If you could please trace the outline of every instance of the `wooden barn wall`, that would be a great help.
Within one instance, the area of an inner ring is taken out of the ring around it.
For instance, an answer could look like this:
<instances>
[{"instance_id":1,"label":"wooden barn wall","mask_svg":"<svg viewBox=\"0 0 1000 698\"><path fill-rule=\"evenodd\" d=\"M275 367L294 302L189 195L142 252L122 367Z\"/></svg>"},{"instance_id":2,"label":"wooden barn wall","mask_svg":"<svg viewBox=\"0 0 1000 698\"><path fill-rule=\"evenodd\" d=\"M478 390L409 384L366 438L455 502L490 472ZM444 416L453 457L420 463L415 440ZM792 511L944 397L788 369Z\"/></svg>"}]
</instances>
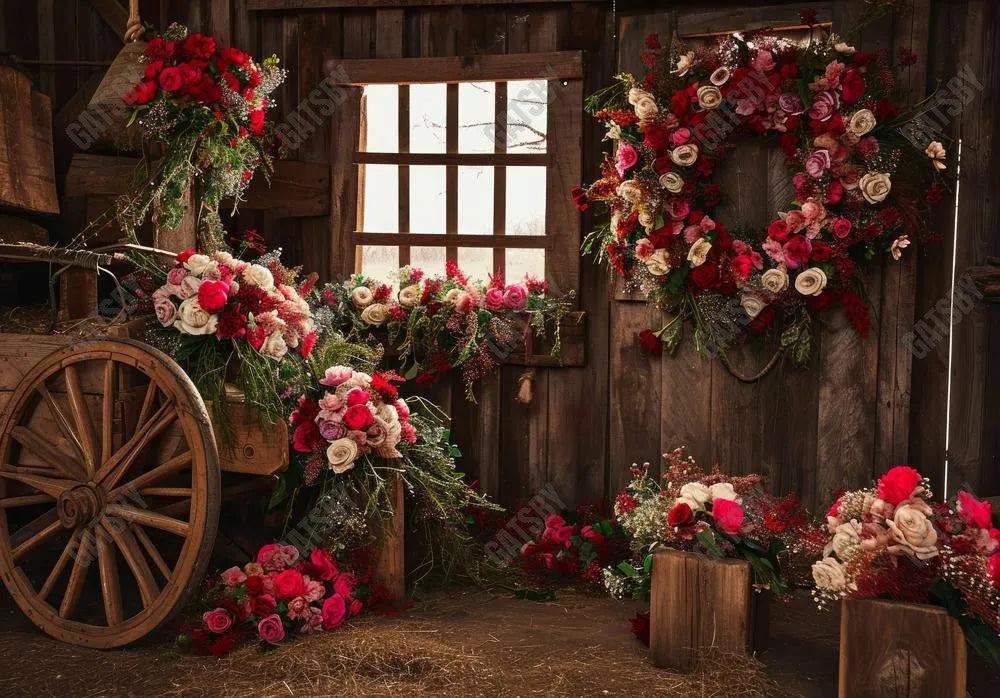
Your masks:
<instances>
[{"instance_id":1,"label":"wooden barn wall","mask_svg":"<svg viewBox=\"0 0 1000 698\"><path fill-rule=\"evenodd\" d=\"M740 383L718 362L705 362L686 341L674 357L650 358L636 348L635 333L662 324L663 314L614 292L601 269L583 260L578 304L588 312L586 367L536 370L533 401L525 406L514 400L522 367L510 366L478 388L478 405L466 402L458 385L437 385L431 394L454 415L453 436L464 452L462 468L505 505L517 504L550 483L567 504L613 496L627 478L631 462L657 461L661 452L683 444L703 463L719 462L733 472L763 472L774 490L800 492L807 503L822 504L836 487L864 484L885 467L909 461L940 480L943 460L947 341L920 360L912 356L904 339L916 320L948 292L952 249L947 241L873 273L868 288L878 318L867 341L858 340L837 315L821 328L813 362L805 371L783 363L757 384ZM650 32L690 34L786 21L807 5L842 28L858 14L864 1L794 3L617 3L617 16L609 3L565 1L470 5L373 2L367 7L248 12L248 0L141 0L142 16L162 26L176 19L261 55L279 54L291 77L278 96L281 114L293 109L322 79L324 62L341 58L441 56L564 50L585 51L585 94L601 86L619 69L640 72L643 38ZM998 254L997 218L992 189L999 173L990 149L997 126L997 7L989 0L907 0L903 15L866 28L859 42L864 49L911 47L921 56L902 87L916 99L967 64L987 89L948 125L950 136L963 139L958 272ZM64 133L121 45L113 0L0 0L0 51L49 64L27 66L42 89L53 97L58 167L64 172L73 148ZM965 481L983 494L1000 494L997 454L997 370L989 355L1000 343L996 311L979 306L955 328L951 488ZM742 144L719 173L729 199L719 217L763 226L792 198L779 152L758 144ZM240 217L243 224L256 225L294 261L330 274L324 260L337 259L329 217L273 220L255 211ZM331 163L338 151L338 133L319 130L292 155L304 161ZM602 133L584 119L583 178L595 178ZM769 357L737 351L729 355L736 369L751 374ZM942 205L940 229L950 236L953 212ZM59 61L88 61L94 65L70 66Z\"/></svg>"}]
</instances>

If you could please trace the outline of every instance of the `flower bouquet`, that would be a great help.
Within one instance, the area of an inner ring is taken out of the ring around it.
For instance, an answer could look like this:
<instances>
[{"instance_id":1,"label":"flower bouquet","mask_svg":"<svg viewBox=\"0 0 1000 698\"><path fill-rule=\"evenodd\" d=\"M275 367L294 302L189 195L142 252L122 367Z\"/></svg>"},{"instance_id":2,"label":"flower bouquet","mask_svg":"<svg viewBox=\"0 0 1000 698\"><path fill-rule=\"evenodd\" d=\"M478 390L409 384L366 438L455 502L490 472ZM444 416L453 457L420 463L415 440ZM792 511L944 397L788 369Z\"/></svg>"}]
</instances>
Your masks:
<instances>
[{"instance_id":1,"label":"flower bouquet","mask_svg":"<svg viewBox=\"0 0 1000 698\"><path fill-rule=\"evenodd\" d=\"M144 78L123 98L128 108L128 124L137 123L147 143L161 143L165 153L155 164L144 160L137 173L137 186L118 201L116 216L123 230L131 238L155 205L160 227L177 228L185 212L185 194L195 180L199 185L198 230L202 246L219 247L224 240L219 208L222 199L233 198L236 202L243 196L257 169L263 167L266 175L270 173L275 142L273 126L266 119L266 111L276 105L271 93L283 82L286 72L278 67L278 59L272 56L259 64L238 48L221 46L213 37L191 32L176 23L145 44L146 63Z\"/></svg>"},{"instance_id":2,"label":"flower bouquet","mask_svg":"<svg viewBox=\"0 0 1000 698\"><path fill-rule=\"evenodd\" d=\"M684 319L693 321L697 350L710 357L737 343L772 333L797 364L805 364L811 356L813 317L842 306L856 332L866 336L870 321L863 290L863 269L882 253L898 260L910 242L929 237L927 207L943 198L939 173L946 167L944 145L914 126L915 110L905 115L895 96L897 75L917 60L911 52L901 51L896 63L890 51L861 52L807 19L811 40L799 43L758 31L734 33L702 47L662 46L657 36L649 36L643 57L650 71L641 81L627 74L617 76L618 83L589 98L587 110L605 125L617 152L605 158L601 179L572 193L579 209L597 205L610 214L610 222L590 232L584 246L624 278L627 287L645 291L652 302L675 315L662 329L644 335L645 345L662 343L672 350L682 340ZM776 139L789 163L795 200L763 231L720 219L715 212L724 195L712 174L739 137Z\"/></svg>"},{"instance_id":3,"label":"flower bouquet","mask_svg":"<svg viewBox=\"0 0 1000 698\"><path fill-rule=\"evenodd\" d=\"M210 580L199 604L205 609L198 620L183 627L178 640L179 644L195 654L223 656L245 639L255 638L265 647L276 645L299 634L333 630L349 618L358 615L368 594L369 575L356 576L321 547L315 547L304 557L294 545L268 544L259 549L255 560L241 567L231 567Z\"/></svg>"},{"instance_id":4,"label":"flower bouquet","mask_svg":"<svg viewBox=\"0 0 1000 698\"><path fill-rule=\"evenodd\" d=\"M152 294L153 307L159 327L151 333L151 339L175 359L192 378L204 398L222 405L226 379L233 379L262 416L272 421L285 418L287 413L282 402L283 395L301 381L303 359L308 357L317 339L310 308L301 295L308 292L311 280L300 281L298 270L284 268L275 252L250 262L241 260L224 251L203 254L188 250L178 255L174 266L167 272L164 281Z\"/></svg>"},{"instance_id":5,"label":"flower bouquet","mask_svg":"<svg viewBox=\"0 0 1000 698\"><path fill-rule=\"evenodd\" d=\"M576 523L568 523L563 516L554 514L545 518L543 530L538 540L525 544L521 549L518 563L528 580L539 584L555 580L572 580L581 579L589 584L603 586L602 570L606 567L615 565L630 557L629 539L617 522L597 517L581 517Z\"/></svg>"},{"instance_id":6,"label":"flower bouquet","mask_svg":"<svg viewBox=\"0 0 1000 698\"><path fill-rule=\"evenodd\" d=\"M545 337L547 322L555 326L552 356L558 356L560 349L559 322L569 307L568 298L548 298L546 282L527 278L520 282L507 284L501 275L494 275L488 283L470 280L449 260L446 276L428 277L419 269L404 267L398 271L399 292L388 283L357 274L343 284L331 284L320 290L313 303L318 324L340 331L345 337L371 344L387 334L397 369L408 380L426 384L454 368L460 369L470 400L475 381L498 370L502 360L520 346L521 336Z\"/></svg>"},{"instance_id":7,"label":"flower bouquet","mask_svg":"<svg viewBox=\"0 0 1000 698\"><path fill-rule=\"evenodd\" d=\"M971 646L1000 665L1000 531L991 526L991 505L962 490L952 502L935 502L928 481L912 468L897 465L879 479L876 487L843 493L827 513L828 543L812 569L815 582L814 598L822 609L841 599L885 599L916 604L934 604L943 607L958 620Z\"/></svg>"}]
</instances>

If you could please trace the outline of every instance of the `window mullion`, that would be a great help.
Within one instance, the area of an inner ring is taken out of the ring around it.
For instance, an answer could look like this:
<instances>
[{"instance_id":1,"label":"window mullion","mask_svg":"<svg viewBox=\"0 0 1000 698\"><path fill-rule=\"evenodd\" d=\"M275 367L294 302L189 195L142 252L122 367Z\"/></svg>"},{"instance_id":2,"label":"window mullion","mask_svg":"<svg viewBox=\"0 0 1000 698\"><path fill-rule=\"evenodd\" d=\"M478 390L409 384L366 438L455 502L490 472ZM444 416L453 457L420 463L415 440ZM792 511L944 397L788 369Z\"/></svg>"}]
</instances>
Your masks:
<instances>
[{"instance_id":1,"label":"window mullion","mask_svg":"<svg viewBox=\"0 0 1000 698\"><path fill-rule=\"evenodd\" d=\"M399 165L397 169L398 189L398 232L403 235L410 233L410 169L408 165ZM398 153L409 153L409 114L410 102L408 85L399 85L398 90ZM410 264L410 246L401 237L398 252L398 261L400 267Z\"/></svg>"},{"instance_id":2,"label":"window mullion","mask_svg":"<svg viewBox=\"0 0 1000 698\"><path fill-rule=\"evenodd\" d=\"M446 248L446 260L457 261L457 245L454 239L458 232L458 165L447 165L446 170L446 233L450 241ZM451 83L447 85L446 120L446 151L450 154L458 153L458 123L459 111L458 107L459 87L458 83Z\"/></svg>"},{"instance_id":3,"label":"window mullion","mask_svg":"<svg viewBox=\"0 0 1000 698\"><path fill-rule=\"evenodd\" d=\"M494 153L499 154L506 152L507 131L507 82L496 82L495 87L495 108ZM506 181L507 167L497 165L494 169L493 216L493 232L495 236L505 236L506 190ZM493 248L493 269L505 276L506 252L503 246Z\"/></svg>"}]
</instances>

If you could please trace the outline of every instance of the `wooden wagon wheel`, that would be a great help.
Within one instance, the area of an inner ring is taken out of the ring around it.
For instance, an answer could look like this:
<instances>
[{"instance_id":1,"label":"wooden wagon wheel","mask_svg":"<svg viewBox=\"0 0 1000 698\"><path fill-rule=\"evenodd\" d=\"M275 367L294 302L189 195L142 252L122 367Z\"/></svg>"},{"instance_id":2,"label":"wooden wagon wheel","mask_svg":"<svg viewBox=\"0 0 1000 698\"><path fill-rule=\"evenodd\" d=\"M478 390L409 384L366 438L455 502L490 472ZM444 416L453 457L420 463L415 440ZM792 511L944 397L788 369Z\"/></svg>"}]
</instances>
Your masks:
<instances>
[{"instance_id":1,"label":"wooden wagon wheel","mask_svg":"<svg viewBox=\"0 0 1000 698\"><path fill-rule=\"evenodd\" d=\"M189 378L167 355L139 342L124 339L83 341L47 355L24 376L8 403L9 409L0 429L0 576L18 605L33 622L53 637L78 645L99 648L116 647L141 639L163 625L190 597L204 576L215 541L220 505L220 477L216 443L204 403Z\"/></svg>"}]
</instances>

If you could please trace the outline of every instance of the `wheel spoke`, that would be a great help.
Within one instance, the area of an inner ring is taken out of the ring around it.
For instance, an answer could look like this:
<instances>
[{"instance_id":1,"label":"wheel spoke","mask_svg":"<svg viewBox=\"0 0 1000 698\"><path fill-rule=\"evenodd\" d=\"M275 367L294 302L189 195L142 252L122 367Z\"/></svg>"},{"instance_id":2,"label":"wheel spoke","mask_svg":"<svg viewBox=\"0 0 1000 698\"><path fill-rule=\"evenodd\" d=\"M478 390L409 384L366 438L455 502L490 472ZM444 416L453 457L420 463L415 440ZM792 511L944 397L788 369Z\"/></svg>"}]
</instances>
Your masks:
<instances>
[{"instance_id":1,"label":"wheel spoke","mask_svg":"<svg viewBox=\"0 0 1000 698\"><path fill-rule=\"evenodd\" d=\"M188 522L173 518L154 512L117 504L108 504L105 510L107 515L117 517L132 522L166 531L185 538L188 532L189 526Z\"/></svg>"},{"instance_id":2,"label":"wheel spoke","mask_svg":"<svg viewBox=\"0 0 1000 698\"><path fill-rule=\"evenodd\" d=\"M79 478L84 471L84 467L73 457L59 449L50 439L43 436L26 426L15 426L9 434L24 447L44 460L49 466L71 478Z\"/></svg>"},{"instance_id":3,"label":"wheel spoke","mask_svg":"<svg viewBox=\"0 0 1000 698\"><path fill-rule=\"evenodd\" d=\"M71 413L76 426L76 430L83 448L88 475L92 474L96 470L100 456L96 431L82 390L79 375L74 364L65 366L64 371L67 393Z\"/></svg>"},{"instance_id":4,"label":"wheel spoke","mask_svg":"<svg viewBox=\"0 0 1000 698\"><path fill-rule=\"evenodd\" d=\"M190 451L186 452L173 457L162 464L138 476L125 484L115 488L109 492L108 499L114 501L125 491L140 491L144 488L162 479L180 471L192 461L192 455Z\"/></svg>"},{"instance_id":5,"label":"wheel spoke","mask_svg":"<svg viewBox=\"0 0 1000 698\"><path fill-rule=\"evenodd\" d=\"M44 476L33 472L23 472L23 468L6 464L0 470L0 477L18 481L35 488L35 489L56 499L65 491L74 486L73 481Z\"/></svg>"},{"instance_id":6,"label":"wheel spoke","mask_svg":"<svg viewBox=\"0 0 1000 698\"><path fill-rule=\"evenodd\" d=\"M140 526L133 524L131 529L136 538L141 544L150 558L162 574L165 579L169 581L172 574L172 570L166 562L145 531Z\"/></svg>"},{"instance_id":7,"label":"wheel spoke","mask_svg":"<svg viewBox=\"0 0 1000 698\"><path fill-rule=\"evenodd\" d=\"M95 481L100 483L108 490L113 489L118 482L146 446L177 419L177 414L172 402L168 400L149 421L138 426L135 434L105 463L101 467L95 476Z\"/></svg>"},{"instance_id":8,"label":"wheel spoke","mask_svg":"<svg viewBox=\"0 0 1000 698\"><path fill-rule=\"evenodd\" d=\"M192 489L179 487L150 487L139 490L140 496L179 498L190 498L192 495Z\"/></svg>"},{"instance_id":9,"label":"wheel spoke","mask_svg":"<svg viewBox=\"0 0 1000 698\"><path fill-rule=\"evenodd\" d=\"M144 607L151 606L159 594L159 590L151 570L139 546L128 527L117 525L106 518L100 523L111 536L130 568L137 582Z\"/></svg>"},{"instance_id":10,"label":"wheel spoke","mask_svg":"<svg viewBox=\"0 0 1000 698\"><path fill-rule=\"evenodd\" d=\"M12 559L16 561L45 541L63 529L62 523L57 518L37 532L30 536L11 551Z\"/></svg>"},{"instance_id":11,"label":"wheel spoke","mask_svg":"<svg viewBox=\"0 0 1000 698\"><path fill-rule=\"evenodd\" d=\"M115 550L111 537L104 530L98 530L96 534L96 540L101 587L107 625L111 627L120 624L123 618L122 603Z\"/></svg>"},{"instance_id":12,"label":"wheel spoke","mask_svg":"<svg viewBox=\"0 0 1000 698\"><path fill-rule=\"evenodd\" d=\"M93 533L88 530L84 530L79 547L76 552L73 565L64 595L59 608L59 616L64 619L69 618L75 609L81 593L88 569L92 560Z\"/></svg>"},{"instance_id":13,"label":"wheel spoke","mask_svg":"<svg viewBox=\"0 0 1000 698\"><path fill-rule=\"evenodd\" d=\"M36 495L17 496L0 499L0 509L5 509L42 504L54 501L50 495L46 494L38 494Z\"/></svg>"},{"instance_id":14,"label":"wheel spoke","mask_svg":"<svg viewBox=\"0 0 1000 698\"><path fill-rule=\"evenodd\" d=\"M36 389L43 397L53 418L64 438L75 451L76 457L73 462L77 472L72 474L79 475L84 474L85 470L82 464L86 461L83 448L68 418L44 383L40 383Z\"/></svg>"},{"instance_id":15,"label":"wheel spoke","mask_svg":"<svg viewBox=\"0 0 1000 698\"><path fill-rule=\"evenodd\" d=\"M101 452L100 464L105 463L111 457L113 450L115 392L117 380L117 371L115 362L109 358L105 365L104 377L102 411Z\"/></svg>"},{"instance_id":16,"label":"wheel spoke","mask_svg":"<svg viewBox=\"0 0 1000 698\"><path fill-rule=\"evenodd\" d=\"M137 420L137 427L136 431L138 431L138 425L144 424L152 412L152 409L158 388L156 383L151 377L149 382Z\"/></svg>"},{"instance_id":17,"label":"wheel spoke","mask_svg":"<svg viewBox=\"0 0 1000 698\"><path fill-rule=\"evenodd\" d=\"M55 565L38 593L39 597L43 600L47 600L60 576L71 558L75 556L75 552L80 544L82 529L77 529L73 533L63 550Z\"/></svg>"}]
</instances>

